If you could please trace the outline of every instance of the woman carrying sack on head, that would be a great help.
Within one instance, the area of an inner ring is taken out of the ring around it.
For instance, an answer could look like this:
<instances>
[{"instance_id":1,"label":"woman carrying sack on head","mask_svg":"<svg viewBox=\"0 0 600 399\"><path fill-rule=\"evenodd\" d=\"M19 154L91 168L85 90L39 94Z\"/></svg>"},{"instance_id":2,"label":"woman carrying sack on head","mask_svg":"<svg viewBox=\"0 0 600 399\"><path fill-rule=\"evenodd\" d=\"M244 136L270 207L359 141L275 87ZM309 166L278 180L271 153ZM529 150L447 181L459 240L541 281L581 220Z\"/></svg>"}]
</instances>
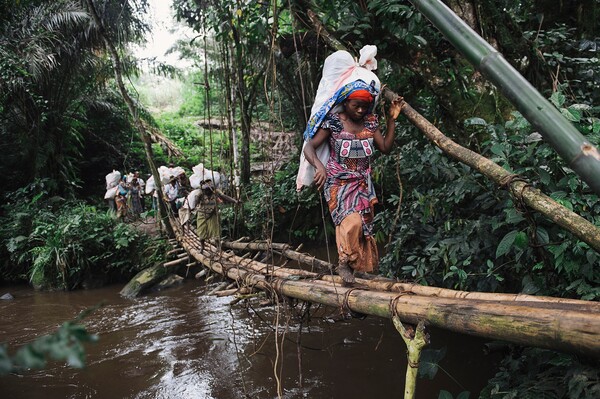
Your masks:
<instances>
[{"instance_id":1,"label":"woman carrying sack on head","mask_svg":"<svg viewBox=\"0 0 600 399\"><path fill-rule=\"evenodd\" d=\"M378 253L373 233L374 206L377 202L371 179L371 169L370 160L375 147L386 155L393 148L395 121L401 110L401 100L392 102L387 113L386 135L382 135L379 125L378 116L372 113L379 93L374 80L369 84L359 79L344 85L331 96L311 119L305 132L306 144L304 148L304 157L315 169L314 182L320 191L322 188L336 228L336 239L339 261L336 271L347 285L354 282L353 271L370 272L376 271L378 264ZM325 142L329 147L329 158L324 165L315 152Z\"/></svg>"}]
</instances>

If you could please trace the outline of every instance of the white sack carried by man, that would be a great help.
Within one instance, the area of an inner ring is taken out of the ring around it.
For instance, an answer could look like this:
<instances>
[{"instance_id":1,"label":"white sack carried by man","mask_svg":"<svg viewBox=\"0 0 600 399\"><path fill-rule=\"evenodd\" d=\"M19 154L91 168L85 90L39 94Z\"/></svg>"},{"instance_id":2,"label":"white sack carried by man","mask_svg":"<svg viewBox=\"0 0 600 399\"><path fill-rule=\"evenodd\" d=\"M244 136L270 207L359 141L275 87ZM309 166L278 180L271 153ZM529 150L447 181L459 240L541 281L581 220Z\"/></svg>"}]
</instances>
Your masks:
<instances>
[{"instance_id":1,"label":"white sack carried by man","mask_svg":"<svg viewBox=\"0 0 600 399\"><path fill-rule=\"evenodd\" d=\"M204 167L203 163L200 163L192 168L193 174L189 177L191 187L195 189L200 187L202 182L211 179L215 187L220 187L221 176L219 172L210 170Z\"/></svg>"},{"instance_id":2,"label":"white sack carried by man","mask_svg":"<svg viewBox=\"0 0 600 399\"><path fill-rule=\"evenodd\" d=\"M340 88L349 83L358 80L362 80L368 84L374 83L375 87L379 92L381 87L380 79L371 71L377 69L377 61L375 57L377 53L377 48L373 45L366 45L360 51L360 58L357 63L352 55L346 51L341 50L335 52L326 58L323 68L323 73L311 111L311 115L309 121L316 115L323 106ZM306 159L304 155L304 148L307 144L309 139L305 138L301 153L299 169L296 181L298 192L304 186L310 186L313 181L315 173L315 169ZM329 147L327 142L326 142L316 149L316 153L321 162L326 165L329 158ZM340 104L331 110L331 112L338 112Z\"/></svg>"},{"instance_id":3,"label":"white sack carried by man","mask_svg":"<svg viewBox=\"0 0 600 399\"><path fill-rule=\"evenodd\" d=\"M185 171L182 167L178 166L174 167L168 167L163 165L158 168L158 170L161 180L162 185L164 185L168 184L171 178L176 178L185 173Z\"/></svg>"},{"instance_id":4,"label":"white sack carried by man","mask_svg":"<svg viewBox=\"0 0 600 399\"><path fill-rule=\"evenodd\" d=\"M113 170L111 173L107 174L105 178L106 184L106 190L116 187L121 179L121 174L119 171Z\"/></svg>"}]
</instances>

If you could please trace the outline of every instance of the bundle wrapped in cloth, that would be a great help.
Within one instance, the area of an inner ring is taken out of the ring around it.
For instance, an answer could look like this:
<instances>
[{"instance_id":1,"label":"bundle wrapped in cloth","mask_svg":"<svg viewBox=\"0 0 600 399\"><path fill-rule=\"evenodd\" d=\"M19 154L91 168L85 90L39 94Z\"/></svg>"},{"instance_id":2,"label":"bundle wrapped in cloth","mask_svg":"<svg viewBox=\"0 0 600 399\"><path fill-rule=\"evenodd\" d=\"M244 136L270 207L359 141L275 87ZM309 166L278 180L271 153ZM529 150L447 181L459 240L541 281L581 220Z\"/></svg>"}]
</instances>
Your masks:
<instances>
[{"instance_id":1,"label":"bundle wrapped in cloth","mask_svg":"<svg viewBox=\"0 0 600 399\"><path fill-rule=\"evenodd\" d=\"M298 192L305 186L310 186L314 180L315 169L306 159L304 155L304 148L316 132L327 113L332 112L339 112L342 105L336 102L337 94L346 84L360 80L373 87L378 94L381 88L380 79L371 71L377 69L377 62L375 58L377 51L376 46L366 45L360 51L360 57L357 63L349 52L341 50L334 53L327 57L324 63L322 75L311 111L311 115L304 134L304 143L301 153L299 170L296 181ZM329 156L329 147L327 141L315 150L320 161L326 166ZM374 103L378 102L376 97Z\"/></svg>"},{"instance_id":2,"label":"bundle wrapped in cloth","mask_svg":"<svg viewBox=\"0 0 600 399\"><path fill-rule=\"evenodd\" d=\"M169 183L170 179L172 178L176 178L185 173L185 171L182 167L178 166L174 167L168 167L163 165L158 168L158 170L161 180L161 184L165 185L165 184Z\"/></svg>"},{"instance_id":3,"label":"bundle wrapped in cloth","mask_svg":"<svg viewBox=\"0 0 600 399\"><path fill-rule=\"evenodd\" d=\"M104 199L111 199L115 198L118 188L119 181L121 180L121 172L114 170L105 176L106 186L106 190L107 190L105 194Z\"/></svg>"},{"instance_id":4,"label":"bundle wrapped in cloth","mask_svg":"<svg viewBox=\"0 0 600 399\"><path fill-rule=\"evenodd\" d=\"M192 168L193 173L190 177L190 185L195 189L200 187L203 181L208 180L212 180L215 187L219 187L220 185L221 176L219 172L208 169L204 167L203 163L200 163Z\"/></svg>"}]
</instances>

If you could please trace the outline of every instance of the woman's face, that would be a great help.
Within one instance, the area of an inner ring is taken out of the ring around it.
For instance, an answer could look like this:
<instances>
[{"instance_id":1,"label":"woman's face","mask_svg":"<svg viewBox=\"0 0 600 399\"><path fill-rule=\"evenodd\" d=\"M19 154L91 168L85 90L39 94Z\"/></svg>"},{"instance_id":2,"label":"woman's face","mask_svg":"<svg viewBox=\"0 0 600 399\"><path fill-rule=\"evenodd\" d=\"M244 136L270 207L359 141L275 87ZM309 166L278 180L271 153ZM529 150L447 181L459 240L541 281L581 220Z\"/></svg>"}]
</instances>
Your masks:
<instances>
[{"instance_id":1,"label":"woman's face","mask_svg":"<svg viewBox=\"0 0 600 399\"><path fill-rule=\"evenodd\" d=\"M352 120L357 121L362 120L367 113L371 104L371 103L366 101L354 99L350 99L345 102L345 109L346 113Z\"/></svg>"}]
</instances>

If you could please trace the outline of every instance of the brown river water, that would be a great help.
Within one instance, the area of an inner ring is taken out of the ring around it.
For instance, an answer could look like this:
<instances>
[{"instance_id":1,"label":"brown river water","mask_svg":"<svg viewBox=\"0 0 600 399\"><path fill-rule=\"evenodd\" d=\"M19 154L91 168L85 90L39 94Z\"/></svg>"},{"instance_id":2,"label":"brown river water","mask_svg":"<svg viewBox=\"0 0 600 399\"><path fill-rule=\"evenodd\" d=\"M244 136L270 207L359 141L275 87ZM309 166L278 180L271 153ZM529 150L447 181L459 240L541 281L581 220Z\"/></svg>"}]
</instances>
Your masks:
<instances>
[{"instance_id":1,"label":"brown river water","mask_svg":"<svg viewBox=\"0 0 600 399\"><path fill-rule=\"evenodd\" d=\"M0 295L10 292L16 299L0 301L0 344L7 344L12 350L38 336L52 332L65 321L74 319L81 311L104 303L83 321L89 332L99 335L99 342L86 344L86 369L78 370L53 361L46 369L0 377L0 399L105 398L345 398L403 398L406 364L405 345L390 320L370 316L364 319L341 320L336 309L312 306L311 317L300 325L297 316L306 309L302 303L293 308L269 306L249 308L240 303L230 307L231 297L222 298L205 295L217 285L186 279L182 286L130 300L119 297L120 285L93 290L69 292L37 292L25 286L0 286ZM447 352L434 379L418 379L417 398L438 398L439 390L447 390L455 396L466 389L474 399L494 372L500 354L485 355L485 340L440 330L431 330L431 348L446 348Z\"/></svg>"}]
</instances>

